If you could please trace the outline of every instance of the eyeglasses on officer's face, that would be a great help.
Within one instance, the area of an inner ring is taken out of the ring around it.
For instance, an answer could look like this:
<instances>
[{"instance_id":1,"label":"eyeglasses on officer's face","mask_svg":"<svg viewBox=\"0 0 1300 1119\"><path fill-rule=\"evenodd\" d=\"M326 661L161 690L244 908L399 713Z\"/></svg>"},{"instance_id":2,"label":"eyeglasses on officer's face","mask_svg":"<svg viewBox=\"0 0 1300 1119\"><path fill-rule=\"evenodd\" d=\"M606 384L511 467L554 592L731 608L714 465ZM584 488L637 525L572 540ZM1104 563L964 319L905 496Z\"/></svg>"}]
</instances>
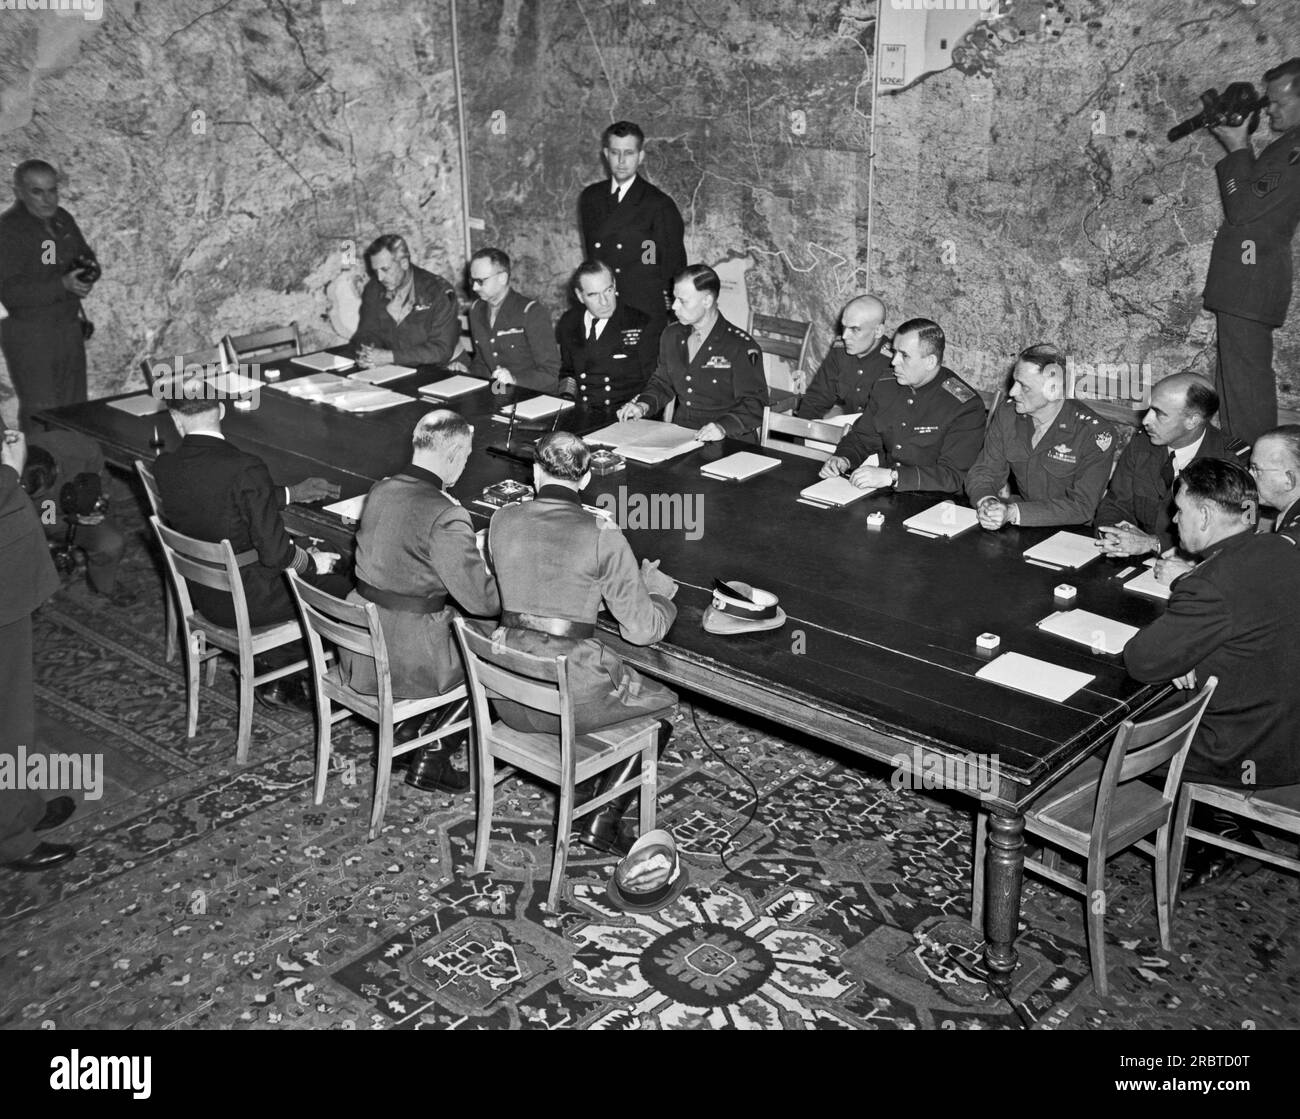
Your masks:
<instances>
[{"instance_id":1,"label":"eyeglasses on officer's face","mask_svg":"<svg viewBox=\"0 0 1300 1119\"><path fill-rule=\"evenodd\" d=\"M484 277L471 277L470 281L471 287L480 287L496 276L504 274L503 272L499 271L490 274Z\"/></svg>"}]
</instances>

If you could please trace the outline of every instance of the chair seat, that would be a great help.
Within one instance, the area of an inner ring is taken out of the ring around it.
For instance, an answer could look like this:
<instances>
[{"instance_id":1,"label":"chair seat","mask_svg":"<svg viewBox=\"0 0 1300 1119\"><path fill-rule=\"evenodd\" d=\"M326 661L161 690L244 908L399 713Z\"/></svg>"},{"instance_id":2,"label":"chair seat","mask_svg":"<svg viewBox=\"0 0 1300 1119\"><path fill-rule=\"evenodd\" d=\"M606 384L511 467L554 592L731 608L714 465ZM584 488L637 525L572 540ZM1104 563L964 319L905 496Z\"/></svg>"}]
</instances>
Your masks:
<instances>
[{"instance_id":1,"label":"chair seat","mask_svg":"<svg viewBox=\"0 0 1300 1119\"><path fill-rule=\"evenodd\" d=\"M495 721L489 734L489 748L493 756L536 774L553 783L561 782L559 735L519 731ZM580 783L608 766L620 753L631 755L641 749L637 741L650 728L658 729L658 719L641 718L575 737L575 782Z\"/></svg>"},{"instance_id":2,"label":"chair seat","mask_svg":"<svg viewBox=\"0 0 1300 1119\"><path fill-rule=\"evenodd\" d=\"M320 679L331 699L343 705L352 711L377 724L381 721L379 696L357 691L341 680L341 666L335 661ZM459 685L448 692L434 696L414 698L394 698L392 707L394 725L446 703L465 698L467 694L465 685Z\"/></svg>"},{"instance_id":3,"label":"chair seat","mask_svg":"<svg viewBox=\"0 0 1300 1119\"><path fill-rule=\"evenodd\" d=\"M1206 785L1196 783L1196 799L1220 807L1253 815L1265 813L1272 808L1285 813L1300 813L1300 784L1267 789L1246 791L1225 787Z\"/></svg>"},{"instance_id":4,"label":"chair seat","mask_svg":"<svg viewBox=\"0 0 1300 1119\"><path fill-rule=\"evenodd\" d=\"M250 635L255 652L284 644L288 641L300 639L302 633L299 621L295 618L288 621L250 627ZM197 611L187 616L187 621L191 626L201 629L211 643L228 651L238 651L239 637L236 629L216 624Z\"/></svg>"},{"instance_id":5,"label":"chair seat","mask_svg":"<svg viewBox=\"0 0 1300 1119\"><path fill-rule=\"evenodd\" d=\"M1026 831L1075 853L1084 854L1088 852L1096 805L1098 784L1103 768L1103 760L1094 756L1046 790L1025 813ZM1122 849L1149 832L1169 810L1160 790L1139 781L1132 781L1117 787L1112 797L1110 831L1105 849L1107 856Z\"/></svg>"}]
</instances>

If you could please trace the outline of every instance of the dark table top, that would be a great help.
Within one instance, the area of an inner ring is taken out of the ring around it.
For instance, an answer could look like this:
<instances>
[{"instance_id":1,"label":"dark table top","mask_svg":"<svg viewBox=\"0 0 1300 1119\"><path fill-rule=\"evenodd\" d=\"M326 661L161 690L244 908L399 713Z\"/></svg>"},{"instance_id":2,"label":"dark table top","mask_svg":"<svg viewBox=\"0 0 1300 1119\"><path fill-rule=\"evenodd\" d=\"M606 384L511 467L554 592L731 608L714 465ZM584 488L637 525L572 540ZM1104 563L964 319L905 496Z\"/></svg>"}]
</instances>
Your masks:
<instances>
[{"instance_id":1,"label":"dark table top","mask_svg":"<svg viewBox=\"0 0 1300 1119\"><path fill-rule=\"evenodd\" d=\"M939 495L880 493L843 509L821 510L796 502L799 490L817 480L817 460L764 451L783 460L781 467L737 484L702 476L700 467L744 447L728 442L708 445L656 467L629 463L625 471L595 479L583 498L592 505L601 496L629 514L621 520L636 555L654 559L679 582L677 621L662 644L635 650L608 633L606 638L635 663L658 675L883 761L917 746L927 758L997 761L992 782L977 788L951 768L943 784L964 789L993 806L1018 809L1054 778L1097 749L1121 720L1147 707L1167 690L1131 681L1119 657L1095 652L1038 630L1034 624L1057 609L1052 588L1064 581L1079 588L1075 606L1140 627L1158 615L1162 606L1122 590L1116 573L1128 565L1102 558L1077 571L1055 572L1029 564L1020 553L1056 530L1010 528L994 534L976 528L953 540L932 540L905 531L902 520L940 500ZM418 419L438 403L420 400L375 413L349 414L265 387L251 411L228 409L223 429L232 441L267 460L275 480L288 483L315 474L340 484L343 498L359 494L409 461L410 436ZM506 426L490 416L515 394L495 395L486 387L447 403L474 423L476 452L453 492L483 525L491 511L473 503L485 486L506 477L530 480L529 466L486 452L505 441ZM999 634L1002 647L1095 675L1094 681L1061 704L984 682L973 675L989 658L974 646L978 633ZM96 438L114 462L150 457L155 423L169 448L180 442L168 417L133 417L97 401L43 412L40 420ZM715 578L744 581L776 593L788 618L780 630L723 637L704 633L700 622ZM348 529L332 514L294 506L291 526L346 544ZM574 408L558 424L585 433L615 420L603 411ZM446 373L426 368L386 387L409 393ZM652 529L637 517L652 509L677 516ZM536 437L537 430L516 429L514 444ZM886 515L882 529L867 526L872 511ZM285 380L307 372L285 365Z\"/></svg>"}]
</instances>

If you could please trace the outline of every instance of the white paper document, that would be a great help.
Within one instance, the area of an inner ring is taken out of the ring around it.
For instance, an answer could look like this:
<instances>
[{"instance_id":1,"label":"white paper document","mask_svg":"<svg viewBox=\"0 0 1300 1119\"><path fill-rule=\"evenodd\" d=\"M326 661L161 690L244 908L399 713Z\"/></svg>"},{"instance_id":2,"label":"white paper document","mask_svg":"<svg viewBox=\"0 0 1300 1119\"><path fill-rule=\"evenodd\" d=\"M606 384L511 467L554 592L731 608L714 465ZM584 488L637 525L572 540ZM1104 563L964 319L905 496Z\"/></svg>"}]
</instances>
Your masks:
<instances>
[{"instance_id":1,"label":"white paper document","mask_svg":"<svg viewBox=\"0 0 1300 1119\"><path fill-rule=\"evenodd\" d=\"M543 394L532 399L504 407L493 417L495 420L508 422L512 414L516 414L519 420L534 421L552 416L561 411L574 407L574 402L558 397Z\"/></svg>"},{"instance_id":2,"label":"white paper document","mask_svg":"<svg viewBox=\"0 0 1300 1119\"><path fill-rule=\"evenodd\" d=\"M1116 655L1122 652L1125 645L1138 631L1138 627L1119 622L1085 610L1074 609L1054 613L1037 622L1038 628L1090 648L1095 652Z\"/></svg>"},{"instance_id":3,"label":"white paper document","mask_svg":"<svg viewBox=\"0 0 1300 1119\"><path fill-rule=\"evenodd\" d=\"M906 519L903 524L909 531L932 538L952 538L975 527L978 523L977 512L973 509L961 506L950 500L941 502L918 514Z\"/></svg>"},{"instance_id":4,"label":"white paper document","mask_svg":"<svg viewBox=\"0 0 1300 1119\"><path fill-rule=\"evenodd\" d=\"M323 506L325 511L334 513L345 520L359 522L362 514L367 495L362 494L351 498L342 500Z\"/></svg>"},{"instance_id":5,"label":"white paper document","mask_svg":"<svg viewBox=\"0 0 1300 1119\"><path fill-rule=\"evenodd\" d=\"M1040 543L1026 550L1023 554L1027 561L1058 570L1080 568L1098 558L1100 554L1095 537L1060 531Z\"/></svg>"},{"instance_id":6,"label":"white paper document","mask_svg":"<svg viewBox=\"0 0 1300 1119\"><path fill-rule=\"evenodd\" d=\"M695 430L660 421L640 419L615 423L583 437L588 444L611 447L620 455L638 462L652 464L662 462L701 447Z\"/></svg>"},{"instance_id":7,"label":"white paper document","mask_svg":"<svg viewBox=\"0 0 1300 1119\"><path fill-rule=\"evenodd\" d=\"M989 682L1057 702L1063 702L1094 679L1094 675L1080 672L1017 653L1005 653L981 668L975 675Z\"/></svg>"},{"instance_id":8,"label":"white paper document","mask_svg":"<svg viewBox=\"0 0 1300 1119\"><path fill-rule=\"evenodd\" d=\"M800 491L800 501L826 508L837 508L846 506L874 492L875 488L861 489L855 486L845 477L834 477L823 480Z\"/></svg>"},{"instance_id":9,"label":"white paper document","mask_svg":"<svg viewBox=\"0 0 1300 1119\"><path fill-rule=\"evenodd\" d=\"M445 379L420 386L417 391L420 395L436 397L440 399L450 399L470 392L489 387L491 382L480 378L462 375L454 375Z\"/></svg>"},{"instance_id":10,"label":"white paper document","mask_svg":"<svg viewBox=\"0 0 1300 1119\"><path fill-rule=\"evenodd\" d=\"M393 391L329 373L320 373L277 384L275 388L297 398L330 405L341 410L357 413L380 410L410 402L412 398Z\"/></svg>"},{"instance_id":11,"label":"white paper document","mask_svg":"<svg viewBox=\"0 0 1300 1119\"><path fill-rule=\"evenodd\" d=\"M1167 601L1170 597L1172 589L1170 585L1159 582L1156 578L1153 567L1148 566L1138 575L1123 584L1125 590L1146 596L1159 601Z\"/></svg>"},{"instance_id":12,"label":"white paper document","mask_svg":"<svg viewBox=\"0 0 1300 1119\"><path fill-rule=\"evenodd\" d=\"M348 375L350 379L376 385L381 385L391 381L396 380L416 372L416 368L393 364L386 364L354 372Z\"/></svg>"},{"instance_id":13,"label":"white paper document","mask_svg":"<svg viewBox=\"0 0 1300 1119\"><path fill-rule=\"evenodd\" d=\"M352 368L357 364L353 360L325 352L294 357L292 363L301 367L323 372L328 371L338 372Z\"/></svg>"},{"instance_id":14,"label":"white paper document","mask_svg":"<svg viewBox=\"0 0 1300 1119\"><path fill-rule=\"evenodd\" d=\"M164 410L164 404L162 400L154 397L151 393L145 392L115 400L107 401L108 406L117 410L136 416L143 416L152 415Z\"/></svg>"},{"instance_id":15,"label":"white paper document","mask_svg":"<svg viewBox=\"0 0 1300 1119\"><path fill-rule=\"evenodd\" d=\"M749 452L738 452L701 467L701 473L712 478L729 481L742 481L781 465L781 459Z\"/></svg>"}]
</instances>

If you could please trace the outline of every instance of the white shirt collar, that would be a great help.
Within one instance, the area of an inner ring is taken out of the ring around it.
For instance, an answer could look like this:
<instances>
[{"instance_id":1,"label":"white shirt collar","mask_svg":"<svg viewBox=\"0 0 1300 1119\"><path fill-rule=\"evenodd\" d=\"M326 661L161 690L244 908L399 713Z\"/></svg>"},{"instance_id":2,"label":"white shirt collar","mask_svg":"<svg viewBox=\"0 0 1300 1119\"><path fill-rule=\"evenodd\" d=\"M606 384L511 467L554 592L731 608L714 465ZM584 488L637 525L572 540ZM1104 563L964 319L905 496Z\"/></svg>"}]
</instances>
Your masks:
<instances>
[{"instance_id":1,"label":"white shirt collar","mask_svg":"<svg viewBox=\"0 0 1300 1119\"><path fill-rule=\"evenodd\" d=\"M1183 470L1194 460L1206 436L1203 430L1201 437L1193 443L1181 448L1173 449L1173 464L1176 475L1180 475Z\"/></svg>"},{"instance_id":2,"label":"white shirt collar","mask_svg":"<svg viewBox=\"0 0 1300 1119\"><path fill-rule=\"evenodd\" d=\"M638 176L634 173L626 182L621 185L611 178L612 187L611 194L617 192L618 199L621 203L627 192L635 182Z\"/></svg>"},{"instance_id":3,"label":"white shirt collar","mask_svg":"<svg viewBox=\"0 0 1300 1119\"><path fill-rule=\"evenodd\" d=\"M598 319L589 311L584 311L584 337L589 337L592 329L593 323L596 325L596 335L598 339L601 336L609 319Z\"/></svg>"}]
</instances>

